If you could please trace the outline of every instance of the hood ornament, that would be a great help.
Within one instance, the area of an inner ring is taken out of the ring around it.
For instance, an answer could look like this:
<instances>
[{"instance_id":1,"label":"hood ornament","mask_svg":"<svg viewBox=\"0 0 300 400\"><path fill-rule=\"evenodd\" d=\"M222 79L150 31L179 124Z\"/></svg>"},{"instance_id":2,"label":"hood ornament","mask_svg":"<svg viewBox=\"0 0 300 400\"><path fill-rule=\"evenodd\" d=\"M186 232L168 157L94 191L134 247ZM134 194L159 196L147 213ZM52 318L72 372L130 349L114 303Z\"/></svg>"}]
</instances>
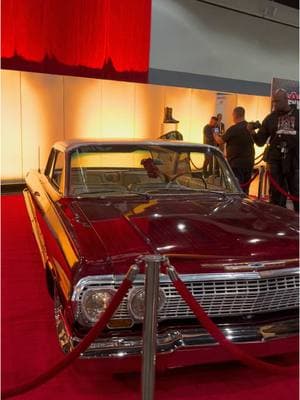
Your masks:
<instances>
[{"instance_id":1,"label":"hood ornament","mask_svg":"<svg viewBox=\"0 0 300 400\"><path fill-rule=\"evenodd\" d=\"M254 271L260 270L266 267L266 264L262 262L252 262L248 263L244 262L246 263L239 263L227 265L225 265L225 270L230 271L246 271L244 270L250 271Z\"/></svg>"},{"instance_id":2,"label":"hood ornament","mask_svg":"<svg viewBox=\"0 0 300 400\"><path fill-rule=\"evenodd\" d=\"M255 263L250 263L248 264L248 268L249 268L253 269L252 268L256 270L256 269L260 269L265 267L265 264L261 262L253 262Z\"/></svg>"}]
</instances>

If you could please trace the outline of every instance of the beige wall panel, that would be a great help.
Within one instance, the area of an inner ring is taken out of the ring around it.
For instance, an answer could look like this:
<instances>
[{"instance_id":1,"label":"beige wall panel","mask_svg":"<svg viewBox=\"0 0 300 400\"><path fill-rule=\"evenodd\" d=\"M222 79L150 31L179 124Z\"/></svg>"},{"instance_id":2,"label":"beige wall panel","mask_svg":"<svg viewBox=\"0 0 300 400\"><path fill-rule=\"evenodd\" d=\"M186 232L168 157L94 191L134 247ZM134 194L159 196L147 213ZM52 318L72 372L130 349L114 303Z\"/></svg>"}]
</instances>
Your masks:
<instances>
[{"instance_id":1,"label":"beige wall panel","mask_svg":"<svg viewBox=\"0 0 300 400\"><path fill-rule=\"evenodd\" d=\"M237 100L237 95L235 94L226 94L223 107L223 121L225 125L226 130L227 129L232 125L233 125L232 113L234 108L238 105Z\"/></svg>"},{"instance_id":2,"label":"beige wall panel","mask_svg":"<svg viewBox=\"0 0 300 400\"><path fill-rule=\"evenodd\" d=\"M227 111L224 113L224 117L229 121L229 125L233 123L231 119L232 109L237 106L241 106L245 108L246 114L245 112L246 120L250 121L254 121L258 120L261 122L270 112L270 97L239 94L236 95L234 94L232 95L226 95L226 107Z\"/></svg>"},{"instance_id":3,"label":"beige wall panel","mask_svg":"<svg viewBox=\"0 0 300 400\"><path fill-rule=\"evenodd\" d=\"M190 135L191 123L191 97L192 89L186 88L170 87L166 87L165 92L165 107L171 107L173 110L173 118L180 120L177 126L177 130L182 134L185 141L189 141ZM173 125L171 125L171 130L173 129Z\"/></svg>"},{"instance_id":4,"label":"beige wall panel","mask_svg":"<svg viewBox=\"0 0 300 400\"><path fill-rule=\"evenodd\" d=\"M244 107L245 111L245 119L249 121L253 121L257 120L258 108L258 96L254 96L238 94L237 97L237 106L241 106Z\"/></svg>"},{"instance_id":5,"label":"beige wall panel","mask_svg":"<svg viewBox=\"0 0 300 400\"><path fill-rule=\"evenodd\" d=\"M265 117L271 112L271 99L270 97L262 96L257 96L258 105L257 109L258 109L257 114L257 118L261 123Z\"/></svg>"},{"instance_id":6,"label":"beige wall panel","mask_svg":"<svg viewBox=\"0 0 300 400\"><path fill-rule=\"evenodd\" d=\"M1 178L5 181L16 181L22 179L22 149L21 126L20 88L20 72L14 71L2 70L1 73Z\"/></svg>"},{"instance_id":7,"label":"beige wall panel","mask_svg":"<svg viewBox=\"0 0 300 400\"><path fill-rule=\"evenodd\" d=\"M96 79L73 77L66 76L63 78L64 98L64 129L66 139L75 138L99 138L101 134L101 81Z\"/></svg>"},{"instance_id":8,"label":"beige wall panel","mask_svg":"<svg viewBox=\"0 0 300 400\"><path fill-rule=\"evenodd\" d=\"M21 75L21 92L22 114L22 132L24 172L26 173L29 169L38 167L38 150L40 147L40 166L44 169L52 144L56 141L64 139L63 126L63 80L62 76L22 72Z\"/></svg>"},{"instance_id":9,"label":"beige wall panel","mask_svg":"<svg viewBox=\"0 0 300 400\"><path fill-rule=\"evenodd\" d=\"M135 84L135 97L134 122L135 138L155 139L159 137L161 133L161 124L163 119L164 107L164 100L165 90L164 86L140 84Z\"/></svg>"},{"instance_id":10,"label":"beige wall panel","mask_svg":"<svg viewBox=\"0 0 300 400\"><path fill-rule=\"evenodd\" d=\"M237 105L245 108L246 112L246 120L253 121L260 120L260 123L270 112L270 98L262 96L256 96L237 94Z\"/></svg>"},{"instance_id":11,"label":"beige wall panel","mask_svg":"<svg viewBox=\"0 0 300 400\"><path fill-rule=\"evenodd\" d=\"M134 109L135 103L134 99L135 87L135 83L129 83L105 80L101 80L102 88L101 111L102 118L101 123L101 137L106 138L134 138Z\"/></svg>"},{"instance_id":12,"label":"beige wall panel","mask_svg":"<svg viewBox=\"0 0 300 400\"><path fill-rule=\"evenodd\" d=\"M208 123L211 116L215 114L216 102L216 96L215 92L202 90L193 89L191 97L191 126L190 135L185 139L197 143L203 143L203 130L204 126Z\"/></svg>"},{"instance_id":13,"label":"beige wall panel","mask_svg":"<svg viewBox=\"0 0 300 400\"><path fill-rule=\"evenodd\" d=\"M232 109L238 105L245 107L247 120L262 120L270 111L270 99L266 97L230 94L224 94L222 104L217 104L216 93L204 90L182 88L70 77L12 71L1 71L2 83L1 87L2 99L1 105L2 115L1 125L2 135L2 180L7 181L21 179L29 169L38 167L38 151L40 147L40 167L44 167L50 148L55 141L73 137L89 137L142 138L155 139L163 133L164 108L168 106L173 108L173 117L179 120L178 129L183 135L185 140L199 143L203 142L203 127L208 123L210 116L216 114L216 107L221 110L226 128L232 125ZM256 149L258 155L263 149Z\"/></svg>"}]
</instances>

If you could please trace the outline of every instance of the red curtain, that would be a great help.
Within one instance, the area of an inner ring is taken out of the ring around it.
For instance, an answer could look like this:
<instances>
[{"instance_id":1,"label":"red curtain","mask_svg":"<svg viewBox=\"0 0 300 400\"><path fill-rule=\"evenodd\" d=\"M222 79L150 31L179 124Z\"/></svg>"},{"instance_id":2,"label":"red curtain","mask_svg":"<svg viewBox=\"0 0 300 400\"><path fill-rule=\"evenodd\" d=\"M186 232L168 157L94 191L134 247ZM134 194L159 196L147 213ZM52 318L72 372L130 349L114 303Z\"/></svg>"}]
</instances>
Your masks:
<instances>
[{"instance_id":1,"label":"red curtain","mask_svg":"<svg viewBox=\"0 0 300 400\"><path fill-rule=\"evenodd\" d=\"M19 69L20 64L31 66L33 70L44 68L45 72L55 72L59 66L66 71L83 71L104 72L109 79L109 70L114 78L114 74L130 74L134 77L138 73L145 80L149 66L150 31L151 17L151 0L2 0L2 66L14 66L15 61L15 69Z\"/></svg>"}]
</instances>

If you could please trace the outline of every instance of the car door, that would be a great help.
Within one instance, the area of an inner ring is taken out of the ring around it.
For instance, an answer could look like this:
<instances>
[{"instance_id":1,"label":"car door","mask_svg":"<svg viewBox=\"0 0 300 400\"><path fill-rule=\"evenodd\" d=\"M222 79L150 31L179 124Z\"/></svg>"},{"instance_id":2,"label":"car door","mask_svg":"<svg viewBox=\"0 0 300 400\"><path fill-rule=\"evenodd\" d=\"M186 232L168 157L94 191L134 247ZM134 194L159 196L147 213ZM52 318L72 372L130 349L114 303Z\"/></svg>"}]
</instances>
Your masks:
<instances>
[{"instance_id":1,"label":"car door","mask_svg":"<svg viewBox=\"0 0 300 400\"><path fill-rule=\"evenodd\" d=\"M65 153L56 149L52 149L48 161L44 174L37 174L30 179L31 195L34 206L36 217L46 252L46 257L42 258L47 272L50 271L52 277L56 282L64 300L68 301L71 291L72 269L78 261L77 253L66 227L61 216L59 199L60 200L64 191L65 157Z\"/></svg>"}]
</instances>

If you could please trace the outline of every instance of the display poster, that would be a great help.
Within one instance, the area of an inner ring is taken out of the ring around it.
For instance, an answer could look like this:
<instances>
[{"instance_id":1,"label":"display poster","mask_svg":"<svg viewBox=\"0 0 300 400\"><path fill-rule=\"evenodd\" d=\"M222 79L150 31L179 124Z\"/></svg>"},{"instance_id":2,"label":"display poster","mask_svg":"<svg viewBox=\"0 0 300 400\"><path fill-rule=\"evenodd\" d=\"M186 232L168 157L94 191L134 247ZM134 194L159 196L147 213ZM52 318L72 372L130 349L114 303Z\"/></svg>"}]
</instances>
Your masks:
<instances>
[{"instance_id":1,"label":"display poster","mask_svg":"<svg viewBox=\"0 0 300 400\"><path fill-rule=\"evenodd\" d=\"M271 88L271 96L279 89L281 88L286 90L288 94L289 104L292 105L298 109L299 109L299 81L295 81L286 79L277 78L273 78Z\"/></svg>"}]
</instances>

